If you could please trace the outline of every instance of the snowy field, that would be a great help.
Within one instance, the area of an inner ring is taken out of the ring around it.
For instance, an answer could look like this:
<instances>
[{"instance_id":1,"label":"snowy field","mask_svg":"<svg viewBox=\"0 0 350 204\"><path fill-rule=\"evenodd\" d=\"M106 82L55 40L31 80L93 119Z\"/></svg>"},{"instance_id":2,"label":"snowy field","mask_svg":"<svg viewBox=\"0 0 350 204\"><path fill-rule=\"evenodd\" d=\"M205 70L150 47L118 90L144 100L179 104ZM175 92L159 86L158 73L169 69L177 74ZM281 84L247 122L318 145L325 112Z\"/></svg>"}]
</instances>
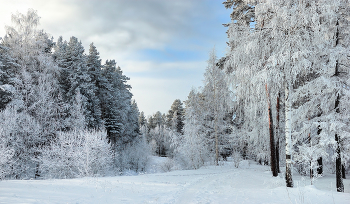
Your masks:
<instances>
[{"instance_id":1,"label":"snowy field","mask_svg":"<svg viewBox=\"0 0 350 204\"><path fill-rule=\"evenodd\" d=\"M344 180L345 193L339 193L334 190L335 180L335 175L327 175L317 180L314 186L310 186L310 181L294 174L294 183L296 187L291 189L286 187L282 177L273 178L267 166L258 165L251 161L243 161L238 169L234 167L231 162L226 162L219 166L210 166L204 167L198 170L180 170L164 173L154 173L138 175L111 177L101 177L58 180L13 180L0 182L0 203L8 204L15 203L70 203L74 204L123 203L241 203L281 203L285 204L289 203L340 204L350 204L350 183L349 179ZM164 170L160 163L167 158L158 158L150 170L157 172Z\"/></svg>"}]
</instances>

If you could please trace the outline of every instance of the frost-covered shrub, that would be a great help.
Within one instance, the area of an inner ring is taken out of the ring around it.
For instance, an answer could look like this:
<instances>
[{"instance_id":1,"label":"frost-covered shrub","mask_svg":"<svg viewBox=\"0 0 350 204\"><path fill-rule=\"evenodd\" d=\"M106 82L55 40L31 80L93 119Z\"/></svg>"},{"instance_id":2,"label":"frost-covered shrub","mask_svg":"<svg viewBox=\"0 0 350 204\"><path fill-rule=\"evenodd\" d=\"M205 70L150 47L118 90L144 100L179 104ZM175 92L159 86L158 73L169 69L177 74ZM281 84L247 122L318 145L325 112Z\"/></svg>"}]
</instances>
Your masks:
<instances>
[{"instance_id":1,"label":"frost-covered shrub","mask_svg":"<svg viewBox=\"0 0 350 204\"><path fill-rule=\"evenodd\" d=\"M237 169L239 167L239 163L243 160L241 155L240 152L236 151L234 151L231 156L233 160L234 164L234 165Z\"/></svg>"},{"instance_id":2,"label":"frost-covered shrub","mask_svg":"<svg viewBox=\"0 0 350 204\"><path fill-rule=\"evenodd\" d=\"M185 136L183 142L179 146L176 152L176 157L175 157L179 164L185 169L197 169L204 165L205 163L206 162L212 159L211 154L208 147L203 141L203 137L201 137L201 135L195 133L192 135L189 134Z\"/></svg>"},{"instance_id":3,"label":"frost-covered shrub","mask_svg":"<svg viewBox=\"0 0 350 204\"><path fill-rule=\"evenodd\" d=\"M12 165L10 165L13 161L12 159L14 155L14 149L8 146L9 138L6 137L3 133L3 128L0 127L0 180L4 179L5 176L9 174L11 170L8 168Z\"/></svg>"},{"instance_id":4,"label":"frost-covered shrub","mask_svg":"<svg viewBox=\"0 0 350 204\"><path fill-rule=\"evenodd\" d=\"M129 144L125 145L123 148L118 148L118 156L116 157L117 161L117 167L118 165L120 171L129 170L133 170L137 172L141 172L144 171L146 166L149 161L151 155L151 151L150 147L147 143L144 136L139 136L139 137Z\"/></svg>"},{"instance_id":5,"label":"frost-covered shrub","mask_svg":"<svg viewBox=\"0 0 350 204\"><path fill-rule=\"evenodd\" d=\"M160 166L162 170L162 171L167 172L171 171L174 167L175 165L175 163L173 159L169 158L167 158L165 162Z\"/></svg>"},{"instance_id":6,"label":"frost-covered shrub","mask_svg":"<svg viewBox=\"0 0 350 204\"><path fill-rule=\"evenodd\" d=\"M105 131L74 130L69 132L60 132L58 135L57 141L53 141L50 146L51 147L44 148L42 154L39 159L41 163L40 167L41 173L44 177L53 178L70 178L87 176L102 175L106 174L109 169L110 169L112 160L112 154L110 146L107 141Z\"/></svg>"},{"instance_id":7,"label":"frost-covered shrub","mask_svg":"<svg viewBox=\"0 0 350 204\"><path fill-rule=\"evenodd\" d=\"M41 151L37 145L44 142L45 139L41 133L41 127L36 120L24 111L20 112L17 111L19 105L14 103L8 105L6 109L0 112L0 146L0 154L1 160L0 164L1 174L0 172L2 178L13 179L25 179L34 178L35 176L36 163L35 158Z\"/></svg>"}]
</instances>

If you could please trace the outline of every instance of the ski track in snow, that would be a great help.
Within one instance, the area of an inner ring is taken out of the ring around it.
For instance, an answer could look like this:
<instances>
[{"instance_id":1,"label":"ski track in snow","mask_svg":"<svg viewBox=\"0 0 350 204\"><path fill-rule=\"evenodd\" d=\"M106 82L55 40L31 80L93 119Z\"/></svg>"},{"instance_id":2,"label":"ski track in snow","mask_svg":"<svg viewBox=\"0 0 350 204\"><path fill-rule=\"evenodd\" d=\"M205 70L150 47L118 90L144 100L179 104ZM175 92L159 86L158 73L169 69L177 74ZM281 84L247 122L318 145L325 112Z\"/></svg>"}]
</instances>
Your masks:
<instances>
[{"instance_id":1,"label":"ski track in snow","mask_svg":"<svg viewBox=\"0 0 350 204\"><path fill-rule=\"evenodd\" d=\"M295 204L302 203L329 204L333 203L340 204L350 204L350 179L345 179L344 184L347 193L338 193L334 190L330 191L329 188L331 182L335 183L334 175L327 175L317 181L315 186L310 186L308 180L302 180L300 176L294 174L295 188L286 188L284 181L283 176L275 178L271 176L268 166L262 166L253 164L236 168L228 162L223 166L207 166L197 170L181 170L164 173L147 174L135 176L102 177L54 180L9 180L0 182L0 204L22 203L49 204L53 203L56 204L67 203L71 204L128 203L160 203L179 204L200 203L204 204L229 203L237 203L241 204L248 203L277 203L286 203Z\"/></svg>"}]
</instances>

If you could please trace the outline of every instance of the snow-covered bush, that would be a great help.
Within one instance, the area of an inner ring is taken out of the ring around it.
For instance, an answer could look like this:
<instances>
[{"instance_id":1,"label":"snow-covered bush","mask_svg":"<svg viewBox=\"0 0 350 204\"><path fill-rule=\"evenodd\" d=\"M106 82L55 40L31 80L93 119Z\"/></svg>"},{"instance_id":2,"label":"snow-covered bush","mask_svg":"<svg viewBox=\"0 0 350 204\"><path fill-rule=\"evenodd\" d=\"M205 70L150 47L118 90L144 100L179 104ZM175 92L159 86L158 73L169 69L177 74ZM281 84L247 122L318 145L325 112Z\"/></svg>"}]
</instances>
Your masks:
<instances>
[{"instance_id":1,"label":"snow-covered bush","mask_svg":"<svg viewBox=\"0 0 350 204\"><path fill-rule=\"evenodd\" d=\"M10 168L8 167L12 166L9 164L13 162L13 160L12 159L14 155L14 151L9 145L8 147L9 138L4 135L3 133L3 129L4 128L0 127L0 180L4 179L4 177L10 173Z\"/></svg>"},{"instance_id":2,"label":"snow-covered bush","mask_svg":"<svg viewBox=\"0 0 350 204\"><path fill-rule=\"evenodd\" d=\"M210 160L212 154L210 153L209 148L205 143L203 140L205 140L204 136L199 134L195 132L190 131L187 129L185 129L185 134L184 138L182 142L177 149L176 154L176 159L181 166L186 169L197 169L204 165L206 161ZM185 128L187 125L186 123Z\"/></svg>"},{"instance_id":3,"label":"snow-covered bush","mask_svg":"<svg viewBox=\"0 0 350 204\"><path fill-rule=\"evenodd\" d=\"M112 152L110 146L107 141L105 131L74 130L69 132L60 132L58 135L57 141L53 141L50 146L51 147L44 148L42 154L39 159L41 163L40 167L41 173L44 177L53 178L70 178L86 176L103 175L110 169L112 160Z\"/></svg>"},{"instance_id":4,"label":"snow-covered bush","mask_svg":"<svg viewBox=\"0 0 350 204\"><path fill-rule=\"evenodd\" d=\"M241 155L240 152L236 151L234 151L231 156L233 160L234 164L234 165L237 169L239 167L239 163L243 160Z\"/></svg>"},{"instance_id":5,"label":"snow-covered bush","mask_svg":"<svg viewBox=\"0 0 350 204\"><path fill-rule=\"evenodd\" d=\"M171 171L174 167L175 165L175 164L174 160L170 158L166 158L166 161L160 166L162 170L162 171L167 172Z\"/></svg>"},{"instance_id":6,"label":"snow-covered bush","mask_svg":"<svg viewBox=\"0 0 350 204\"><path fill-rule=\"evenodd\" d=\"M20 179L25 179L34 178L35 170L37 163L35 159L41 150L38 144L46 142L44 137L43 137L40 124L32 117L24 111L20 112L16 111L21 107L18 101L12 101L6 108L6 109L0 112L0 125L1 129L0 136L1 149L0 151L2 155L2 161L0 166L1 172L3 178Z\"/></svg>"},{"instance_id":7,"label":"snow-covered bush","mask_svg":"<svg viewBox=\"0 0 350 204\"><path fill-rule=\"evenodd\" d=\"M123 149L119 148L118 152L118 156L116 157L117 161L117 168L118 166L120 171L129 170L133 170L137 172L141 172L144 171L146 166L149 161L151 154L151 150L149 145L148 145L144 136L139 136L139 137L129 144L125 145Z\"/></svg>"}]
</instances>

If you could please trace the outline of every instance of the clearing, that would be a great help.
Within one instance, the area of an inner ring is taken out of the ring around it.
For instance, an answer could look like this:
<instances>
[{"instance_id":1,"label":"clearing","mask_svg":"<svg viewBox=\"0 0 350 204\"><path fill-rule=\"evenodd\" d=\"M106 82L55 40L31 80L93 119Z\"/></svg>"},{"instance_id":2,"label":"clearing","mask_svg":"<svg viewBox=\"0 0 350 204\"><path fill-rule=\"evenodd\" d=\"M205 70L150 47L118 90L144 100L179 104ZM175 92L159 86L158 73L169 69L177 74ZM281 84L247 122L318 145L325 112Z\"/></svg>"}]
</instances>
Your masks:
<instances>
[{"instance_id":1,"label":"clearing","mask_svg":"<svg viewBox=\"0 0 350 204\"><path fill-rule=\"evenodd\" d=\"M197 170L180 170L164 173L157 173L127 176L107 177L93 177L73 179L51 180L6 180L0 182L0 203L8 204L15 203L36 203L40 204L63 203L81 204L114 203L208 203L237 203L241 204L246 203L289 203L293 204L300 203L330 204L334 203L339 204L350 204L350 183L349 179L344 179L345 193L339 193L335 191L335 175L330 174L318 179L312 187L310 181L301 177L294 173L293 177L295 187L286 189L283 176L274 178L269 170L269 166L261 166L252 161L242 161L239 168L235 168L232 162L225 162L220 166L207 166Z\"/></svg>"}]
</instances>

